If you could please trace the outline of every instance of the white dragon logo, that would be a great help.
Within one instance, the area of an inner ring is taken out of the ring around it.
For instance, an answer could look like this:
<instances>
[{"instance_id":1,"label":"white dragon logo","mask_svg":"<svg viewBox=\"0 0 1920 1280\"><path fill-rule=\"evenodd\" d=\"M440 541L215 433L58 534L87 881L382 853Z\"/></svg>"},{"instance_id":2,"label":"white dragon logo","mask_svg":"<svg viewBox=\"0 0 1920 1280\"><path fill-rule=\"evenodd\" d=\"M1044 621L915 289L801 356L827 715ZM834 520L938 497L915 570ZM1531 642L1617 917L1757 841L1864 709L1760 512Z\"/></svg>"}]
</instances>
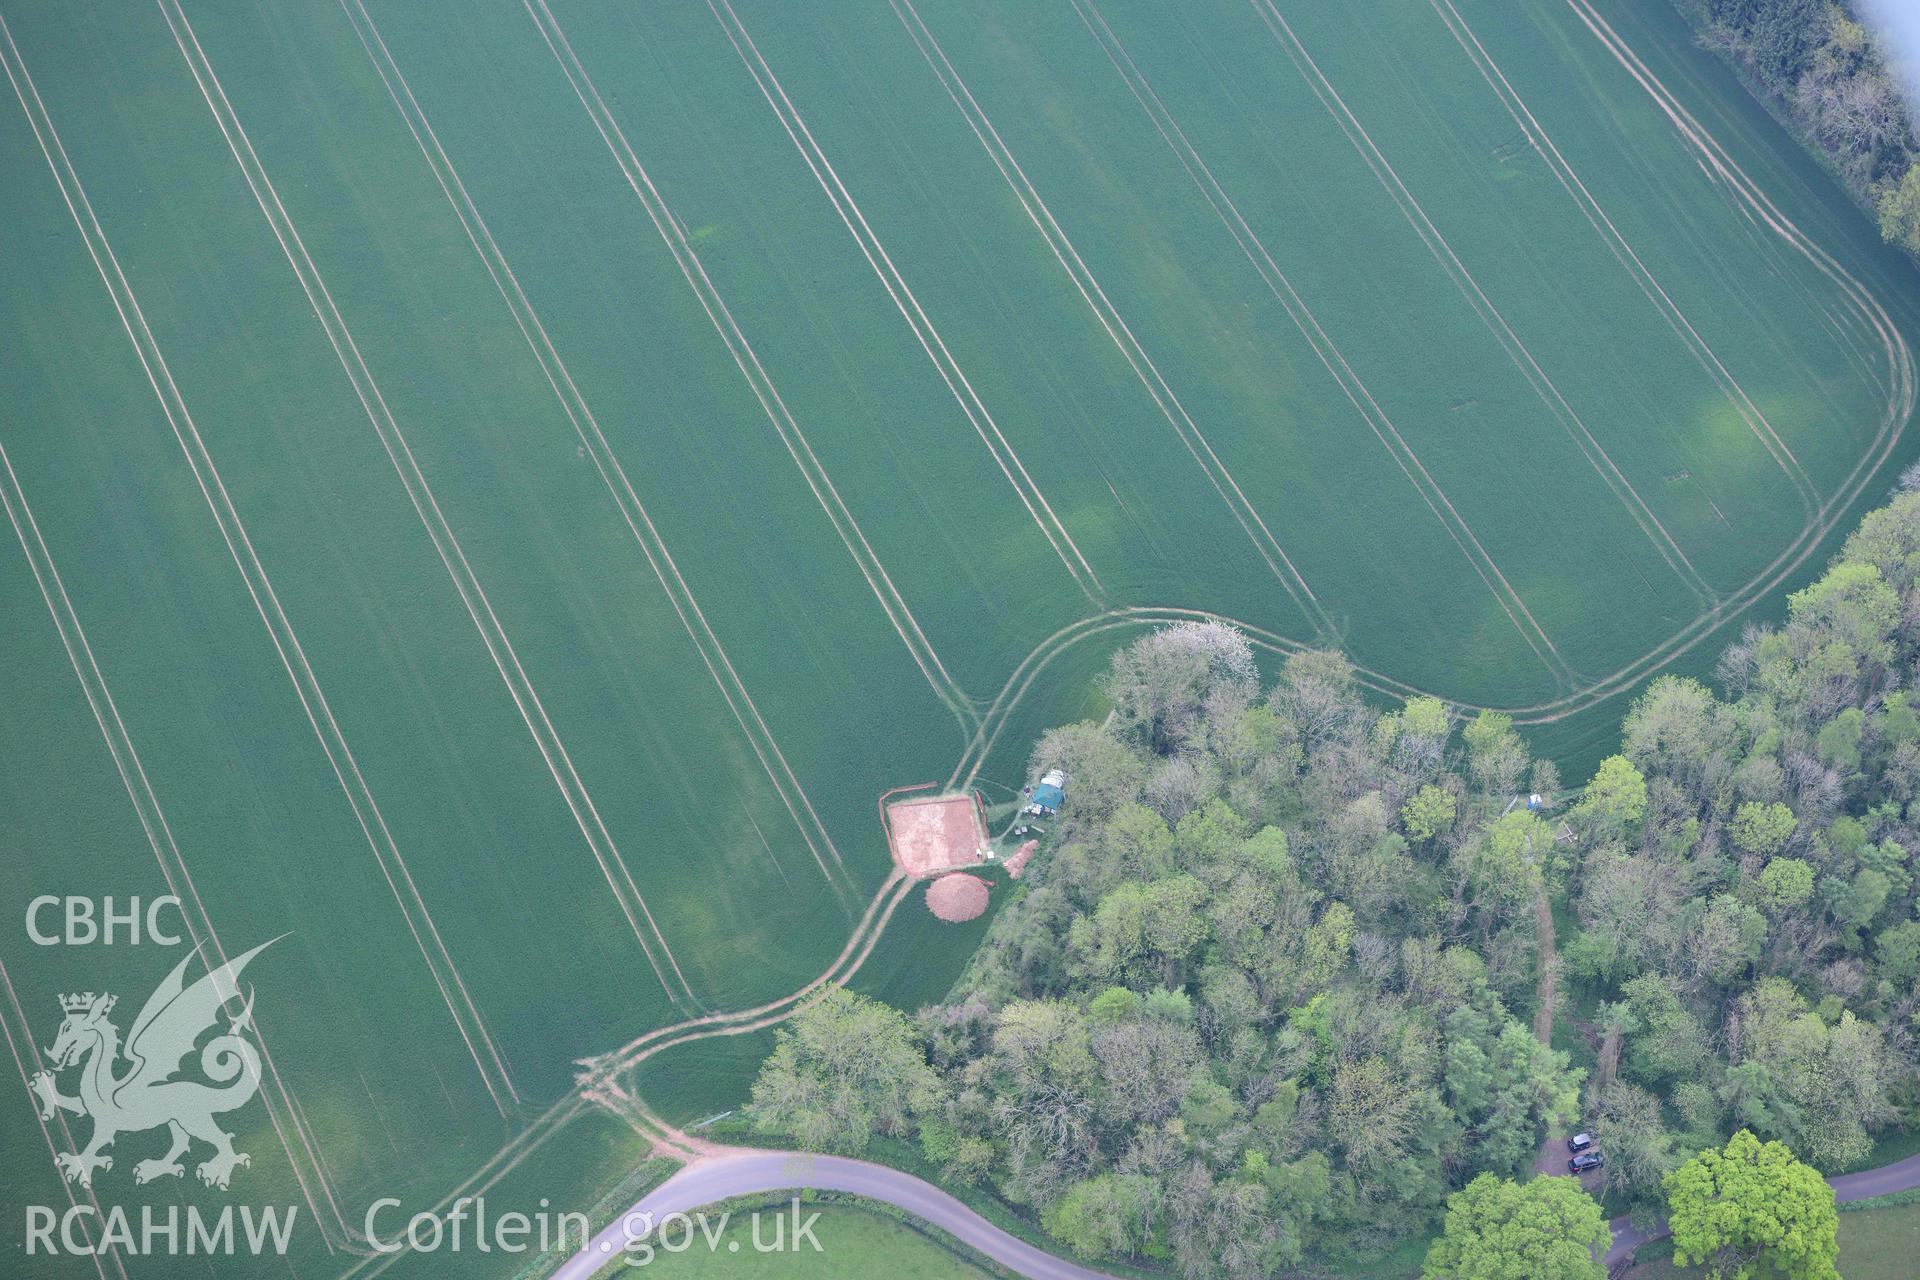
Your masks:
<instances>
[{"instance_id":1,"label":"white dragon logo","mask_svg":"<svg viewBox=\"0 0 1920 1280\"><path fill-rule=\"evenodd\" d=\"M174 1078L205 1032L215 1028L225 1000L237 994L240 971L271 942L250 950L185 987L182 976L196 955L185 957L151 995L136 1018L122 1048L119 1030L108 1018L117 997L87 993L60 997L65 1017L53 1046L45 1054L53 1069L38 1071L29 1083L40 1101L43 1121L62 1111L93 1118L93 1130L83 1151L58 1153L56 1159L67 1181L89 1186L95 1169L112 1170L112 1158L102 1153L119 1135L168 1126L172 1145L163 1158L140 1160L133 1168L137 1184L185 1173L180 1160L195 1138L211 1145L215 1152L195 1170L204 1184L226 1189L236 1166L250 1165L250 1155L234 1150L232 1137L214 1121L217 1114L235 1110L250 1100L260 1085L260 1057L245 1035L251 1028L252 995L238 1014L229 1016L227 1030L209 1039L199 1053L200 1070L213 1084ZM76 1097L59 1094L54 1074L83 1062ZM122 1056L132 1065L122 1075L114 1072Z\"/></svg>"}]
</instances>

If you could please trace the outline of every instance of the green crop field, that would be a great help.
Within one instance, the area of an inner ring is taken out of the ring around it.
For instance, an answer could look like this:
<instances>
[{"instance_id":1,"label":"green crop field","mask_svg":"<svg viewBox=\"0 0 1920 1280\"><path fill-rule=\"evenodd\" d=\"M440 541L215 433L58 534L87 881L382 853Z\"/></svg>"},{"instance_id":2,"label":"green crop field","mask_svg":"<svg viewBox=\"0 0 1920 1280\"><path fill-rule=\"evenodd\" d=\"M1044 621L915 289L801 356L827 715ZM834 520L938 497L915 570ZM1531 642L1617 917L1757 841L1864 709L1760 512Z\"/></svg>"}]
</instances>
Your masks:
<instances>
[{"instance_id":1,"label":"green crop field","mask_svg":"<svg viewBox=\"0 0 1920 1280\"><path fill-rule=\"evenodd\" d=\"M1847 1280L1899 1280L1912 1274L1915 1247L1920 1244L1920 1207L1907 1204L1840 1214L1838 1220L1839 1268ZM1684 1280L1704 1274L1701 1268L1679 1268L1673 1263L1671 1243L1662 1242L1643 1247L1640 1254L1647 1258L1624 1273L1625 1280Z\"/></svg>"},{"instance_id":2,"label":"green crop field","mask_svg":"<svg viewBox=\"0 0 1920 1280\"><path fill-rule=\"evenodd\" d=\"M879 0L840 4L314 0L259 6L0 0L0 491L13 540L0 560L0 1023L23 1085L0 1110L8 1275L378 1275L395 1265L365 1238L368 1206L392 1197L406 1214L493 1189L520 1209L600 1206L645 1157L653 1128L734 1106L790 999L823 974L907 1005L940 997L986 926L939 926L894 882L874 803L888 788L936 780L1011 799L1037 732L1086 713L1088 677L1142 627L1208 613L1242 624L1270 656L1337 643L1374 690L1512 709L1539 749L1584 767L1633 691L1659 670L1703 670L1724 641L1806 579L1908 460L1920 280L1660 3L1593 0L1405 0L1401 3ZM230 1117L251 1160L227 1190L133 1177L165 1135L127 1133L89 1188L66 1184L51 1155L85 1141L86 1119L39 1115L26 1087L60 1028L62 993L115 992L123 1029L186 947L39 945L25 929L34 898L170 895L209 960L278 940L247 969L266 1066L260 1100ZM245 1203L297 1208L286 1258L27 1258L23 1206ZM459 1274L512 1276L525 1259L464 1257ZM413 1254L397 1274L446 1274Z\"/></svg>"}]
</instances>

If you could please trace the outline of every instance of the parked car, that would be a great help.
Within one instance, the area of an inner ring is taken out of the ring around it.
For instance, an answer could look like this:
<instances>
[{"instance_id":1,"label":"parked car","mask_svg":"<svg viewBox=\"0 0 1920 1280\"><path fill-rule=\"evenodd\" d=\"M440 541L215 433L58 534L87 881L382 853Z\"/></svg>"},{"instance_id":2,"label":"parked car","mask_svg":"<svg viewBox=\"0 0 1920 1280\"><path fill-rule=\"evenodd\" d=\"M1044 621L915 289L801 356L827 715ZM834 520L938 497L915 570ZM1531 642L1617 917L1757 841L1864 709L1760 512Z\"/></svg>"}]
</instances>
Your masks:
<instances>
[{"instance_id":1,"label":"parked car","mask_svg":"<svg viewBox=\"0 0 1920 1280\"><path fill-rule=\"evenodd\" d=\"M1571 1137L1567 1140L1567 1147L1570 1153L1579 1153L1593 1145L1593 1138L1591 1134L1582 1132Z\"/></svg>"},{"instance_id":2,"label":"parked car","mask_svg":"<svg viewBox=\"0 0 1920 1280\"><path fill-rule=\"evenodd\" d=\"M1568 1161L1570 1172L1574 1174L1579 1174L1602 1167L1605 1162L1603 1154L1596 1151L1589 1151L1575 1156Z\"/></svg>"}]
</instances>

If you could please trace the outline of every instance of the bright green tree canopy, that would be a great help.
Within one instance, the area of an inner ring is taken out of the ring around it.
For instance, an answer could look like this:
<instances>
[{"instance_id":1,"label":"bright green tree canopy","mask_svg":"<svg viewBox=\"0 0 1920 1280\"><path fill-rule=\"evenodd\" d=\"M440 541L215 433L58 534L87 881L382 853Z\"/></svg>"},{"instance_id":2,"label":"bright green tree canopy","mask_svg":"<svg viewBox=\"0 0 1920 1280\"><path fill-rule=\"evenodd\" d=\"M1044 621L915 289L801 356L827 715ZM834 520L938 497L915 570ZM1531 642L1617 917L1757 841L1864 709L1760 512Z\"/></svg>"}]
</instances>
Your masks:
<instances>
[{"instance_id":1,"label":"bright green tree canopy","mask_svg":"<svg viewBox=\"0 0 1920 1280\"><path fill-rule=\"evenodd\" d=\"M1793 833L1797 820L1791 809L1780 803L1761 804L1748 802L1739 807L1730 826L1730 833L1735 846L1748 853L1769 856L1779 851Z\"/></svg>"},{"instance_id":2,"label":"bright green tree canopy","mask_svg":"<svg viewBox=\"0 0 1920 1280\"><path fill-rule=\"evenodd\" d=\"M1802 905L1811 897L1814 886L1814 869L1805 861L1789 858L1775 858L1768 863L1758 876L1763 904L1775 911L1785 910Z\"/></svg>"},{"instance_id":3,"label":"bright green tree canopy","mask_svg":"<svg viewBox=\"0 0 1920 1280\"><path fill-rule=\"evenodd\" d=\"M1605 823L1625 825L1639 821L1646 814L1647 790L1644 775L1626 756L1614 755L1602 761L1575 810L1576 815Z\"/></svg>"},{"instance_id":4,"label":"bright green tree canopy","mask_svg":"<svg viewBox=\"0 0 1920 1280\"><path fill-rule=\"evenodd\" d=\"M1906 172L1899 183L1891 186L1881 195L1877 207L1881 233L1887 241L1900 245L1920 254L1920 165L1915 165Z\"/></svg>"},{"instance_id":5,"label":"bright green tree canopy","mask_svg":"<svg viewBox=\"0 0 1920 1280\"><path fill-rule=\"evenodd\" d=\"M1779 1142L1763 1142L1744 1129L1730 1139L1723 1150L1706 1149L1665 1178L1676 1261L1683 1265L1704 1264L1711 1280L1752 1280L1777 1276L1787 1280L1837 1280L1837 1221L1833 1191L1815 1169L1795 1159L1789 1148Z\"/></svg>"},{"instance_id":6,"label":"bright green tree canopy","mask_svg":"<svg viewBox=\"0 0 1920 1280\"><path fill-rule=\"evenodd\" d=\"M1423 843L1444 831L1452 824L1457 812L1457 804L1454 795L1442 787L1429 784L1423 786L1403 803L1400 817L1402 825L1410 839Z\"/></svg>"},{"instance_id":7,"label":"bright green tree canopy","mask_svg":"<svg viewBox=\"0 0 1920 1280\"><path fill-rule=\"evenodd\" d=\"M1612 1239L1598 1204L1571 1178L1540 1177L1522 1184L1484 1173L1449 1198L1443 1233L1430 1247L1423 1268L1423 1280L1602 1280L1606 1273L1600 1260Z\"/></svg>"}]
</instances>

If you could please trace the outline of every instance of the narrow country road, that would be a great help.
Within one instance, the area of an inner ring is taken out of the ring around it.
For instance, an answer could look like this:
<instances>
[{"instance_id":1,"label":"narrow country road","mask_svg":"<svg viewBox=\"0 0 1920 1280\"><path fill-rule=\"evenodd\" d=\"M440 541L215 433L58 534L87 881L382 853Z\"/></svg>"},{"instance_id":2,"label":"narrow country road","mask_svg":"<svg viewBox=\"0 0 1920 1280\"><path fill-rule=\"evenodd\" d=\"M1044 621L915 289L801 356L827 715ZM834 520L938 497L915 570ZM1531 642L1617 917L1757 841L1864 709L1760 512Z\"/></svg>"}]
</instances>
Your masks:
<instances>
[{"instance_id":1,"label":"narrow country road","mask_svg":"<svg viewBox=\"0 0 1920 1280\"><path fill-rule=\"evenodd\" d=\"M910 1174L866 1161L808 1153L713 1149L637 1202L553 1273L553 1280L587 1280L616 1260L629 1244L671 1213L686 1213L729 1198L775 1191L810 1189L854 1194L884 1202L935 1226L1029 1280L1106 1280L1106 1274L1052 1255L998 1228L953 1196ZM1920 1154L1882 1167L1829 1179L1839 1202L1845 1203L1920 1186ZM1640 1245L1666 1236L1664 1222L1654 1231L1640 1231L1623 1216L1609 1223L1614 1239L1605 1259L1610 1270L1629 1259ZM694 1248L702 1247L696 1228Z\"/></svg>"},{"instance_id":2,"label":"narrow country road","mask_svg":"<svg viewBox=\"0 0 1920 1280\"><path fill-rule=\"evenodd\" d=\"M1847 1203L1880 1196L1920 1186L1920 1154L1878 1168L1827 1179L1835 1190L1837 1203Z\"/></svg>"},{"instance_id":3,"label":"narrow country road","mask_svg":"<svg viewBox=\"0 0 1920 1280\"><path fill-rule=\"evenodd\" d=\"M885 1166L848 1158L792 1152L741 1151L698 1160L641 1199L556 1271L552 1280L586 1280L615 1260L649 1223L656 1228L667 1213L686 1212L736 1196L803 1188L855 1194L891 1204L941 1229L1000 1264L1033 1280L1105 1280L1105 1275L1049 1254L994 1226L956 1198L925 1181ZM679 1240L677 1223L671 1238Z\"/></svg>"}]
</instances>

